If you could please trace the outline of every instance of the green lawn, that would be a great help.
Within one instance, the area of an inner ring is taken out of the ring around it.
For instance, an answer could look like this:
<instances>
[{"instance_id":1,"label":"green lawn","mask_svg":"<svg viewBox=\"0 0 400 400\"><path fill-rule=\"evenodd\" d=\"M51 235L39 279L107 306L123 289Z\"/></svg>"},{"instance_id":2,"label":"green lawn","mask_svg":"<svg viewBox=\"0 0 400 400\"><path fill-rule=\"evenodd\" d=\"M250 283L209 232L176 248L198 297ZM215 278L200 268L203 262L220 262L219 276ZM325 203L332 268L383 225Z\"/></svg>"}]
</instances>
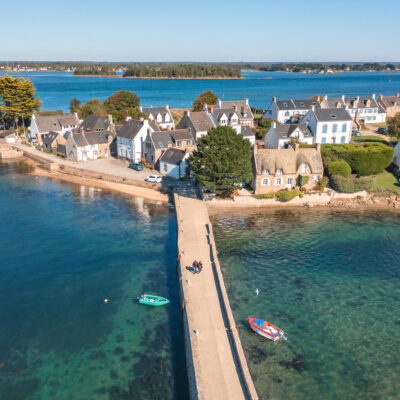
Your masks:
<instances>
[{"instance_id":1,"label":"green lawn","mask_svg":"<svg viewBox=\"0 0 400 400\"><path fill-rule=\"evenodd\" d=\"M377 175L376 177L376 181L374 189L381 190L386 190L398 192L400 193L400 185L397 179L391 172L385 171L382 173Z\"/></svg>"},{"instance_id":2,"label":"green lawn","mask_svg":"<svg viewBox=\"0 0 400 400\"><path fill-rule=\"evenodd\" d=\"M386 142L382 137L370 135L368 136L352 136L352 141L361 142Z\"/></svg>"}]
</instances>

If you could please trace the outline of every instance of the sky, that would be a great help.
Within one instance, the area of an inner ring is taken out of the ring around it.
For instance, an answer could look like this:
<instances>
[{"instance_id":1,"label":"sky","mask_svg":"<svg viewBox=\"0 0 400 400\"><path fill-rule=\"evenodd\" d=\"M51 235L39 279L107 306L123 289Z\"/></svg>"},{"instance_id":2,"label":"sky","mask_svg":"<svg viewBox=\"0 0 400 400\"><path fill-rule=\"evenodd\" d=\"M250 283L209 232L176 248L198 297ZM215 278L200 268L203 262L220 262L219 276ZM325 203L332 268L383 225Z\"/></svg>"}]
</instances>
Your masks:
<instances>
[{"instance_id":1,"label":"sky","mask_svg":"<svg viewBox=\"0 0 400 400\"><path fill-rule=\"evenodd\" d=\"M301 0L265 0L261 1L217 0L139 0L71 0L64 2L45 0L21 0L17 2L3 1L0 10L0 14L14 17L2 18L2 34L0 40L0 60L73 61L168 61L229 62L252 61L256 62L301 61L352 61L367 62L400 61L399 28L400 0Z\"/></svg>"}]
</instances>

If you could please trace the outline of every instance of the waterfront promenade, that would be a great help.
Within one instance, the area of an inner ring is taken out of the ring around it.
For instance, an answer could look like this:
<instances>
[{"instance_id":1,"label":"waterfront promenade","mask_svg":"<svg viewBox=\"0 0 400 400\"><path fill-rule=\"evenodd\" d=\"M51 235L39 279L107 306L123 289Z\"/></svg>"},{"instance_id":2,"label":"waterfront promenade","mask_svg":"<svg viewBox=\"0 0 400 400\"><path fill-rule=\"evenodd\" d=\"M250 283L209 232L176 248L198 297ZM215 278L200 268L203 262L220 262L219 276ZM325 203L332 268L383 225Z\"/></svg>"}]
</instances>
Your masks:
<instances>
[{"instance_id":1,"label":"waterfront promenade","mask_svg":"<svg viewBox=\"0 0 400 400\"><path fill-rule=\"evenodd\" d=\"M182 302L185 343L191 399L205 399L209 400L220 399L258 399L257 395L250 375L226 292L216 252L214 238L206 204L202 201L174 194L178 228L179 274ZM203 271L199 274L193 274L191 266L194 259L203 261Z\"/></svg>"}]
</instances>

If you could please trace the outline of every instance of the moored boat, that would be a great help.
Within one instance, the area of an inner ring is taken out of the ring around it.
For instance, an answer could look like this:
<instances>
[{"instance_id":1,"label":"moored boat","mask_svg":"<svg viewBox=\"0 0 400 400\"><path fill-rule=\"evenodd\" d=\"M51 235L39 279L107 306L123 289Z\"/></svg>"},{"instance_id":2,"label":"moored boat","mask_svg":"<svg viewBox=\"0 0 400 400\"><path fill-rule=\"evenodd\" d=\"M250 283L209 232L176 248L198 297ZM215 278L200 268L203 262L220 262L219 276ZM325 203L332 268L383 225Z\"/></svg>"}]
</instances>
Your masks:
<instances>
[{"instance_id":1,"label":"moored boat","mask_svg":"<svg viewBox=\"0 0 400 400\"><path fill-rule=\"evenodd\" d=\"M161 306L169 304L169 300L163 297L159 296L151 295L147 294L142 294L139 298L138 297L139 303L148 305L157 306Z\"/></svg>"},{"instance_id":2,"label":"moored boat","mask_svg":"<svg viewBox=\"0 0 400 400\"><path fill-rule=\"evenodd\" d=\"M262 319L256 318L248 318L248 321L252 330L258 334L266 338L271 340L276 341L282 338L286 340L285 332L277 327Z\"/></svg>"}]
</instances>

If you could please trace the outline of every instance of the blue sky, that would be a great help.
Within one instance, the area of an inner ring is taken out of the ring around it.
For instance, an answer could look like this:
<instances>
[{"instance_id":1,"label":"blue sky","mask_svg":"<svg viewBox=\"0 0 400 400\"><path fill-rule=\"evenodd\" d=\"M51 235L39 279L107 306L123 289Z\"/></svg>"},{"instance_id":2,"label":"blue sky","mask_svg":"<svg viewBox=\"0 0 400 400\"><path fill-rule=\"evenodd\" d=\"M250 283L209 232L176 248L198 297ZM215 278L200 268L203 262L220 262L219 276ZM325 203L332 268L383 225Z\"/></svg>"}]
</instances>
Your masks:
<instances>
[{"instance_id":1,"label":"blue sky","mask_svg":"<svg viewBox=\"0 0 400 400\"><path fill-rule=\"evenodd\" d=\"M273 1L205 0L196 1L170 0L113 0L71 0L67 2L22 0L17 2L5 1L1 7L1 14L10 16L2 20L2 38L0 42L0 60L67 60L116 61L346 61L400 61L399 30L400 0L334 0Z\"/></svg>"}]
</instances>

